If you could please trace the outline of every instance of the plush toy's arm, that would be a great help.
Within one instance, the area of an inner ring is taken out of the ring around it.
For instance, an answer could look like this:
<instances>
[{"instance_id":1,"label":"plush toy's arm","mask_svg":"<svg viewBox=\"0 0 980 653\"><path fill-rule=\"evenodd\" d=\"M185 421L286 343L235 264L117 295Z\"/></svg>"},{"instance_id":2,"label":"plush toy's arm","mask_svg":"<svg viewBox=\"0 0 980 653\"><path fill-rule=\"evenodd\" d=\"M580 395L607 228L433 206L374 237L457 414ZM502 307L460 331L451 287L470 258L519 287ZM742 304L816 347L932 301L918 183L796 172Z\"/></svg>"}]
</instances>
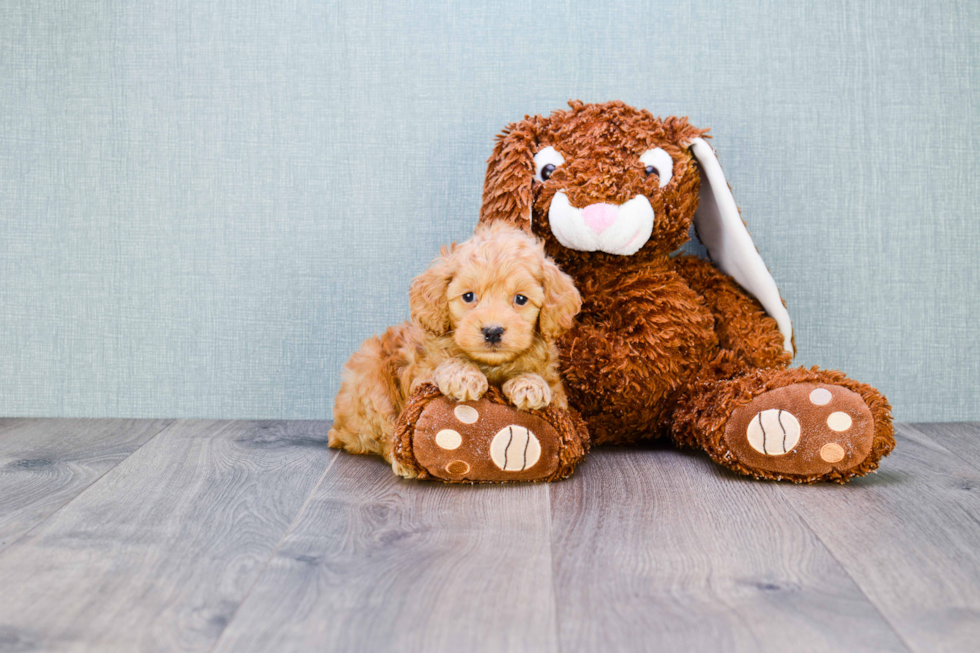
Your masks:
<instances>
[{"instance_id":1,"label":"plush toy's arm","mask_svg":"<svg viewBox=\"0 0 980 653\"><path fill-rule=\"evenodd\" d=\"M590 416L590 429L598 441L614 441L623 424L622 404L627 396L630 406L660 407L676 389L677 384L698 368L707 353L717 348L713 317L697 294L671 269L640 267L610 274L597 274L581 280L579 289L583 297L583 308L571 330L562 337L559 344L563 380L572 406ZM628 425L632 429L647 429L652 434L659 426L647 411L638 411ZM603 420L608 421L610 433L603 433Z\"/></svg>"},{"instance_id":2,"label":"plush toy's arm","mask_svg":"<svg viewBox=\"0 0 980 653\"><path fill-rule=\"evenodd\" d=\"M717 269L709 262L693 256L679 256L674 259L677 272L686 280L691 289L702 297L715 318L715 328L721 348L732 352L747 365L756 368L785 367L792 359L792 355L783 348L784 339L774 319L768 316L760 303L745 292L734 280Z\"/></svg>"},{"instance_id":3,"label":"plush toy's arm","mask_svg":"<svg viewBox=\"0 0 980 653\"><path fill-rule=\"evenodd\" d=\"M635 362L642 359L640 343L635 341L626 333L618 332L600 324L576 324L562 339L562 369L564 385L579 410L592 414L602 411L610 396L640 393L648 387L636 372Z\"/></svg>"}]
</instances>

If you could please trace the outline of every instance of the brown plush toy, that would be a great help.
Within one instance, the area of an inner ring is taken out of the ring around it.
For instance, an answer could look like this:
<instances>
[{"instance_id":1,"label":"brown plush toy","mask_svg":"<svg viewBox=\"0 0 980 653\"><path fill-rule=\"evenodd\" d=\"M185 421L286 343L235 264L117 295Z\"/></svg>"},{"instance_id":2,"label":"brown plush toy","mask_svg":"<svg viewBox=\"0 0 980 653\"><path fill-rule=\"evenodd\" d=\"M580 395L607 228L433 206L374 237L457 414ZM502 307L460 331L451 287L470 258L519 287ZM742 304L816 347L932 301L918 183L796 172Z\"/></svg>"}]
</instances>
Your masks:
<instances>
[{"instance_id":1,"label":"brown plush toy","mask_svg":"<svg viewBox=\"0 0 980 653\"><path fill-rule=\"evenodd\" d=\"M666 435L679 445L702 448L718 463L751 477L799 482L842 481L871 472L895 446L888 402L877 390L835 371L788 367L795 351L790 319L774 281L750 238L715 154L704 138L706 132L677 117L662 119L619 102L592 104L572 102L569 110L529 118L509 126L498 139L487 169L481 222L506 222L532 232L544 241L547 252L577 283L584 305L573 327L559 342L563 378L571 406L583 414L594 444L630 443ZM675 253L688 239L692 223L713 262ZM411 448L413 420L403 420L401 436L406 451Z\"/></svg>"}]
</instances>

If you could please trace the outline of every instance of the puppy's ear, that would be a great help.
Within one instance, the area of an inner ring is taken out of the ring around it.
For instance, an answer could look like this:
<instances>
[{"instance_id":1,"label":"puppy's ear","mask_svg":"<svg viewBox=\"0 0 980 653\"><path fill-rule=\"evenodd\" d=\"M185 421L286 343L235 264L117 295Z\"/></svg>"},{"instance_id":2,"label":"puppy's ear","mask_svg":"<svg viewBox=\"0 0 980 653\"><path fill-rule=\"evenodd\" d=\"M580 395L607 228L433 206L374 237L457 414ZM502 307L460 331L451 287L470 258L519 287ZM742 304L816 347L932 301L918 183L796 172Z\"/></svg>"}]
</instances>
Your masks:
<instances>
[{"instance_id":1,"label":"puppy's ear","mask_svg":"<svg viewBox=\"0 0 980 653\"><path fill-rule=\"evenodd\" d=\"M543 266L542 280L544 292L544 301L539 314L539 328L543 336L549 340L554 340L571 327L575 317L581 309L581 297L571 278L559 269L553 261L546 259Z\"/></svg>"},{"instance_id":2,"label":"puppy's ear","mask_svg":"<svg viewBox=\"0 0 980 653\"><path fill-rule=\"evenodd\" d=\"M528 232L531 228L532 196L532 183L535 174L534 153L537 142L538 122L541 118L537 117L510 124L497 138L497 142L489 159L483 194L480 224L502 221Z\"/></svg>"},{"instance_id":3,"label":"puppy's ear","mask_svg":"<svg viewBox=\"0 0 980 653\"><path fill-rule=\"evenodd\" d=\"M452 328L446 293L448 286L457 270L452 258L453 247L441 247L440 256L433 261L429 268L412 281L409 292L410 306L412 319L429 333L438 336L447 334Z\"/></svg>"}]
</instances>

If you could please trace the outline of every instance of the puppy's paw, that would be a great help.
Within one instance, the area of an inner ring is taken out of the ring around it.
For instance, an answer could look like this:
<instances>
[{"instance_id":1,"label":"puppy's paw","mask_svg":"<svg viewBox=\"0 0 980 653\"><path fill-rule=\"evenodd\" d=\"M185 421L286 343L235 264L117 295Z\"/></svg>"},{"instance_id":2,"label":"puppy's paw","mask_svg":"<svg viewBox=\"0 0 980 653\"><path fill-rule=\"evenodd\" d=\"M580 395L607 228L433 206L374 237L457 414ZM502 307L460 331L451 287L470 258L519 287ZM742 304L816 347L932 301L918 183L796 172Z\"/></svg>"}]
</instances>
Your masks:
<instances>
[{"instance_id":1,"label":"puppy's paw","mask_svg":"<svg viewBox=\"0 0 980 653\"><path fill-rule=\"evenodd\" d=\"M519 410L535 410L547 407L552 402L552 391L548 383L539 374L525 373L510 379L502 385L502 391L509 401Z\"/></svg>"},{"instance_id":2,"label":"puppy's paw","mask_svg":"<svg viewBox=\"0 0 980 653\"><path fill-rule=\"evenodd\" d=\"M485 375L473 365L457 359L452 359L442 363L435 371L435 381L442 394L457 401L474 401L480 399L486 392L488 388L488 381Z\"/></svg>"},{"instance_id":3,"label":"puppy's paw","mask_svg":"<svg viewBox=\"0 0 980 653\"><path fill-rule=\"evenodd\" d=\"M397 460L393 460L391 464L393 472L400 477L408 479L413 479L418 476L417 471L404 465Z\"/></svg>"}]
</instances>

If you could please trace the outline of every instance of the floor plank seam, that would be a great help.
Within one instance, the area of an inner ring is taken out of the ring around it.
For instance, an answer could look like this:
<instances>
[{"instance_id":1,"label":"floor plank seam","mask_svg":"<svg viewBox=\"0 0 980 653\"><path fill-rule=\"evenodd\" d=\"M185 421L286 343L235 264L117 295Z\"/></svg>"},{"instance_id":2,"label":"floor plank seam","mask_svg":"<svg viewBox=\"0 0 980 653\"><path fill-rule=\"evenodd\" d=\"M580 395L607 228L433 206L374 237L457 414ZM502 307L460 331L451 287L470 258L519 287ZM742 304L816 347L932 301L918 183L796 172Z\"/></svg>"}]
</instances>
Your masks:
<instances>
[{"instance_id":1,"label":"floor plank seam","mask_svg":"<svg viewBox=\"0 0 980 653\"><path fill-rule=\"evenodd\" d=\"M896 423L896 435L922 446L930 446L937 447L952 457L956 458L973 469L980 473L980 466L973 460L966 456L959 456L943 444L936 440L933 436L917 427L917 424L905 423ZM910 429L923 438L924 442L908 436L903 431L905 428Z\"/></svg>"},{"instance_id":2,"label":"floor plank seam","mask_svg":"<svg viewBox=\"0 0 980 653\"><path fill-rule=\"evenodd\" d=\"M301 517L320 486L340 456L340 452L334 451L331 459L321 476L288 526L285 530L255 579L241 599L212 646L208 649L208 653L213 653L220 644L229 627L233 624L241 607L245 604L260 581L285 541Z\"/></svg>"},{"instance_id":3,"label":"floor plank seam","mask_svg":"<svg viewBox=\"0 0 980 653\"><path fill-rule=\"evenodd\" d=\"M918 445L937 450L947 455L954 456L953 452L941 444L928 434L916 428L913 424L905 423L896 423L895 435L896 443L900 440L905 440ZM913 431L919 438L913 437L905 433L906 429Z\"/></svg>"},{"instance_id":4,"label":"floor plank seam","mask_svg":"<svg viewBox=\"0 0 980 653\"><path fill-rule=\"evenodd\" d=\"M869 596L865 590L827 543L812 526L803 513L798 509L784 492L777 484L776 488L787 504L792 507L798 517L814 537L838 565L843 572L851 581L868 603L888 626L903 645L907 653L918 653L896 627L892 620L887 617L876 602Z\"/></svg>"},{"instance_id":5,"label":"floor plank seam","mask_svg":"<svg viewBox=\"0 0 980 653\"><path fill-rule=\"evenodd\" d=\"M546 483L546 497L548 504L548 520L549 564L553 602L555 642L557 653L562 653L561 628L560 618L559 599L556 582L555 555L555 535L553 527L553 508L551 494L552 485Z\"/></svg>"},{"instance_id":6,"label":"floor plank seam","mask_svg":"<svg viewBox=\"0 0 980 653\"><path fill-rule=\"evenodd\" d=\"M59 513L65 508L98 484L102 479L117 468L123 463L162 433L168 430L180 420L174 419L166 422L162 425L160 429L127 455L119 460L116 464L106 470L77 494L71 497L49 514L41 519L27 530L9 542L0 547L0 555L5 550L18 543L43 524Z\"/></svg>"}]
</instances>

